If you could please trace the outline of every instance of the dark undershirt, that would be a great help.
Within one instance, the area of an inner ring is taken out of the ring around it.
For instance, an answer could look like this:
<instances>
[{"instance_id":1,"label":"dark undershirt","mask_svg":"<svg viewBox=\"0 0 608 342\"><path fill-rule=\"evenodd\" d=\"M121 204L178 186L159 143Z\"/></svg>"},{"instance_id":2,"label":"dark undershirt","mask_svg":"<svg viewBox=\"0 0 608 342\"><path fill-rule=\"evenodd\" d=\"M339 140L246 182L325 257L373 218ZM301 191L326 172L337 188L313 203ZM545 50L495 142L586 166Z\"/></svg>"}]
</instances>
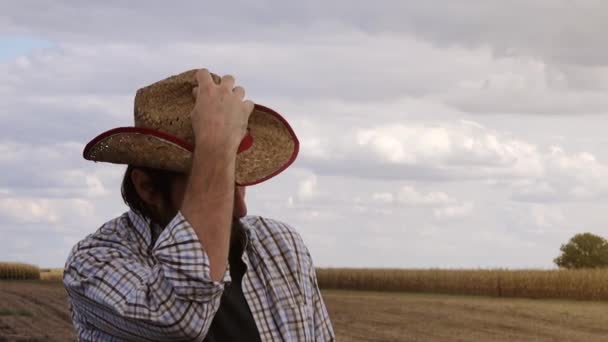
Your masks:
<instances>
[{"instance_id":1,"label":"dark undershirt","mask_svg":"<svg viewBox=\"0 0 608 342\"><path fill-rule=\"evenodd\" d=\"M229 253L230 274L232 279L231 283L226 285L222 295L219 308L212 322L207 335L204 341L211 342L250 341L257 342L261 342L259 333L251 312L242 292L242 279L247 267L241 259L243 253L244 243L244 237L240 228L233 231Z\"/></svg>"}]
</instances>

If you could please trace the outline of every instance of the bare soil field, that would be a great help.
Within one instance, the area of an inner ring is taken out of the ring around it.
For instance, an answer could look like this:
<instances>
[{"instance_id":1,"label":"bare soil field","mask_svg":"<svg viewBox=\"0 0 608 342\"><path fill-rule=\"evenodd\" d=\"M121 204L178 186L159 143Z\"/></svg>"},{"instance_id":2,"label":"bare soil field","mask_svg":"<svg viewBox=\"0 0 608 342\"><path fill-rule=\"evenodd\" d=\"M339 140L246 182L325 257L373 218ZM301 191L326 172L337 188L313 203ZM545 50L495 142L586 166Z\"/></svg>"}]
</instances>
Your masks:
<instances>
[{"instance_id":1,"label":"bare soil field","mask_svg":"<svg viewBox=\"0 0 608 342\"><path fill-rule=\"evenodd\" d=\"M323 295L329 310L339 341L608 341L608 303L547 300L509 299L463 296L329 290L324 290ZM67 296L60 282L26 281L0 281L0 341L75 341L67 304Z\"/></svg>"},{"instance_id":2,"label":"bare soil field","mask_svg":"<svg viewBox=\"0 0 608 342\"><path fill-rule=\"evenodd\" d=\"M549 341L608 341L608 302L582 302L558 300L541 300L426 294L392 293L388 292L362 292L335 290L324 290L323 296L326 303L339 340L344 341Z\"/></svg>"},{"instance_id":3,"label":"bare soil field","mask_svg":"<svg viewBox=\"0 0 608 342\"><path fill-rule=\"evenodd\" d=\"M67 304L67 295L61 282L27 281L0 281L0 342L9 341L76 341Z\"/></svg>"}]
</instances>

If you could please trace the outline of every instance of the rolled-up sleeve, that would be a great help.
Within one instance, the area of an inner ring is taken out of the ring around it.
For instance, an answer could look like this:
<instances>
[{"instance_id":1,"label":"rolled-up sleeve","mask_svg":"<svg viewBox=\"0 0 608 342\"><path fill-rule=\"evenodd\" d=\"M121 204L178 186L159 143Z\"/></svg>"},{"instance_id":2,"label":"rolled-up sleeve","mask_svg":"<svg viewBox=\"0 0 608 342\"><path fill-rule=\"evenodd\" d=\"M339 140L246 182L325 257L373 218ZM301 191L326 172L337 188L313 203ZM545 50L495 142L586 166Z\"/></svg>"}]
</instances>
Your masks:
<instances>
[{"instance_id":1,"label":"rolled-up sleeve","mask_svg":"<svg viewBox=\"0 0 608 342\"><path fill-rule=\"evenodd\" d=\"M94 340L100 336L86 336L87 331L99 332L109 336L130 340L203 340L217 311L225 284L231 281L228 264L221 281L212 281L209 259L193 228L179 212L159 236L151 250L143 250L131 244L112 227L101 229L76 245L72 250L65 266L64 283L70 299L73 318L82 328L78 335L81 340Z\"/></svg>"},{"instance_id":2,"label":"rolled-up sleeve","mask_svg":"<svg viewBox=\"0 0 608 342\"><path fill-rule=\"evenodd\" d=\"M222 281L213 281L211 277L209 257L203 248L193 228L179 211L176 216L159 237L152 251L153 256L162 268L164 277L171 285L177 296L189 300L200 302L206 302L216 299L221 293L224 288L224 284L231 281L228 263Z\"/></svg>"}]
</instances>

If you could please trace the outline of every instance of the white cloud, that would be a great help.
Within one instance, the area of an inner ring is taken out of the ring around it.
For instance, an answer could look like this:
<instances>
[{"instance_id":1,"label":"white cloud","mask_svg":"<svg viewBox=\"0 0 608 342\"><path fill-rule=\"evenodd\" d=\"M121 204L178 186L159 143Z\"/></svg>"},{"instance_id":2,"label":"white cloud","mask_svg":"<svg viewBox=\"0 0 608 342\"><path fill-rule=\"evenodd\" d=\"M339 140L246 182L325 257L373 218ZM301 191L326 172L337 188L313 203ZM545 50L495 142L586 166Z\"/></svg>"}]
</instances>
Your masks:
<instances>
[{"instance_id":1,"label":"white cloud","mask_svg":"<svg viewBox=\"0 0 608 342\"><path fill-rule=\"evenodd\" d=\"M522 180L518 181L512 182L513 192L513 197L515 200L526 201L550 201L556 198L556 191L554 187L545 180L533 181L535 180Z\"/></svg>"},{"instance_id":2,"label":"white cloud","mask_svg":"<svg viewBox=\"0 0 608 342\"><path fill-rule=\"evenodd\" d=\"M0 197L0 221L6 222L51 224L60 227L68 221L75 219L90 218L94 216L95 212L92 204L88 201L81 199L59 199L16 197Z\"/></svg>"},{"instance_id":3,"label":"white cloud","mask_svg":"<svg viewBox=\"0 0 608 342\"><path fill-rule=\"evenodd\" d=\"M0 219L14 221L17 223L57 223L59 220L59 215L51 206L50 202L44 200L26 199L4 198L0 198Z\"/></svg>"},{"instance_id":4,"label":"white cloud","mask_svg":"<svg viewBox=\"0 0 608 342\"><path fill-rule=\"evenodd\" d=\"M388 192L382 192L378 193L373 193L372 196L372 200L380 203L389 204L394 202L394 196L392 193Z\"/></svg>"},{"instance_id":5,"label":"white cloud","mask_svg":"<svg viewBox=\"0 0 608 342\"><path fill-rule=\"evenodd\" d=\"M435 217L440 218L449 218L464 217L469 216L473 213L474 205L471 203L463 203L465 204L448 206L447 207L435 209L434 212Z\"/></svg>"},{"instance_id":6,"label":"white cloud","mask_svg":"<svg viewBox=\"0 0 608 342\"><path fill-rule=\"evenodd\" d=\"M317 192L317 178L314 174L310 175L301 181L299 185L298 198L302 200L308 200L313 199Z\"/></svg>"},{"instance_id":7,"label":"white cloud","mask_svg":"<svg viewBox=\"0 0 608 342\"><path fill-rule=\"evenodd\" d=\"M286 204L287 208L293 208L294 206L294 200L293 196L289 196L287 199L287 203Z\"/></svg>"},{"instance_id":8,"label":"white cloud","mask_svg":"<svg viewBox=\"0 0 608 342\"><path fill-rule=\"evenodd\" d=\"M541 229L553 228L558 227L564 224L565 220L565 216L561 210L557 208L553 208L545 205L532 205L529 210L535 225Z\"/></svg>"},{"instance_id":9,"label":"white cloud","mask_svg":"<svg viewBox=\"0 0 608 342\"><path fill-rule=\"evenodd\" d=\"M521 0L506 2L496 0L458 1L447 3L435 0L422 3L414 1L386 0L375 3L354 2L345 0L322 1L318 0L295 3L287 3L277 0L255 3L245 1L225 3L203 3L195 1L184 1L178 6L169 6L159 1L146 2L145 14L132 5L117 2L98 4L67 2L59 4L48 0L35 2L5 3L0 8L4 16L3 27L7 33L28 34L64 41L116 41L124 44L142 42L159 42L207 40L217 42L284 41L294 45L304 40L343 30L355 30L381 36L387 34L411 34L440 46L461 46L466 47L489 46L498 55L522 54L540 56L544 59L583 64L599 64L606 60L607 50L602 44L606 23L598 13L606 13L606 3L599 1L558 2L548 0ZM223 25L226 19L218 13L230 13L230 18L240 25ZM46 9L33 14L32 6ZM166 18L179 18L179 25Z\"/></svg>"},{"instance_id":10,"label":"white cloud","mask_svg":"<svg viewBox=\"0 0 608 342\"><path fill-rule=\"evenodd\" d=\"M452 201L446 193L442 192L431 192L424 194L419 192L413 188L409 186L404 186L398 191L397 196L398 202L402 204L409 205L435 206L448 204Z\"/></svg>"},{"instance_id":11,"label":"white cloud","mask_svg":"<svg viewBox=\"0 0 608 342\"><path fill-rule=\"evenodd\" d=\"M515 173L521 172L532 173L542 171L537 158L536 146L531 144L506 137L497 136L497 133L479 126L471 125L470 121L457 123L442 123L421 125L417 124L408 125L402 124L385 125L359 131L357 135L357 141L363 148L370 148L372 152L383 160L395 164L409 164L452 165L457 166L461 164L478 165L482 167L503 167L511 170Z\"/></svg>"},{"instance_id":12,"label":"white cloud","mask_svg":"<svg viewBox=\"0 0 608 342\"><path fill-rule=\"evenodd\" d=\"M306 164L322 172L330 172L334 174L346 174L364 177L384 177L388 179L486 179L494 177L515 178L543 176L546 166L543 160L543 153L535 144L503 134L470 121L453 120L438 122L386 123L382 125L364 128L356 127L342 128L341 135L326 139L325 154L330 157L316 158L312 153L301 156Z\"/></svg>"}]
</instances>

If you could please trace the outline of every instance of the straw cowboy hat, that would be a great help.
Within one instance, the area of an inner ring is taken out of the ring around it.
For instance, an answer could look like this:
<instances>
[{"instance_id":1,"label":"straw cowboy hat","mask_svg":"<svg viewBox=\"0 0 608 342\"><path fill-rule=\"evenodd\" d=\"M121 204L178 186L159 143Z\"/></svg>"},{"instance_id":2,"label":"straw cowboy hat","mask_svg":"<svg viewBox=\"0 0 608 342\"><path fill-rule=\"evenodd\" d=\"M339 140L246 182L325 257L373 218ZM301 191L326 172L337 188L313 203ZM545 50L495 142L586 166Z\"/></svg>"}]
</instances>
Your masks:
<instances>
[{"instance_id":1,"label":"straw cowboy hat","mask_svg":"<svg viewBox=\"0 0 608 342\"><path fill-rule=\"evenodd\" d=\"M102 133L89 142L82 153L85 159L97 162L106 162L153 168L185 173L189 171L191 167L194 138L190 115L195 103L192 91L197 84L195 76L197 70L193 69L165 79L138 90L135 97L134 116L134 127L120 127ZM236 159L236 183L243 186L257 184L277 175L293 163L298 153L299 143L294 132L286 120L272 109L256 104L248 122L248 132L239 147ZM211 74L216 84L222 80L219 76Z\"/></svg>"}]
</instances>

